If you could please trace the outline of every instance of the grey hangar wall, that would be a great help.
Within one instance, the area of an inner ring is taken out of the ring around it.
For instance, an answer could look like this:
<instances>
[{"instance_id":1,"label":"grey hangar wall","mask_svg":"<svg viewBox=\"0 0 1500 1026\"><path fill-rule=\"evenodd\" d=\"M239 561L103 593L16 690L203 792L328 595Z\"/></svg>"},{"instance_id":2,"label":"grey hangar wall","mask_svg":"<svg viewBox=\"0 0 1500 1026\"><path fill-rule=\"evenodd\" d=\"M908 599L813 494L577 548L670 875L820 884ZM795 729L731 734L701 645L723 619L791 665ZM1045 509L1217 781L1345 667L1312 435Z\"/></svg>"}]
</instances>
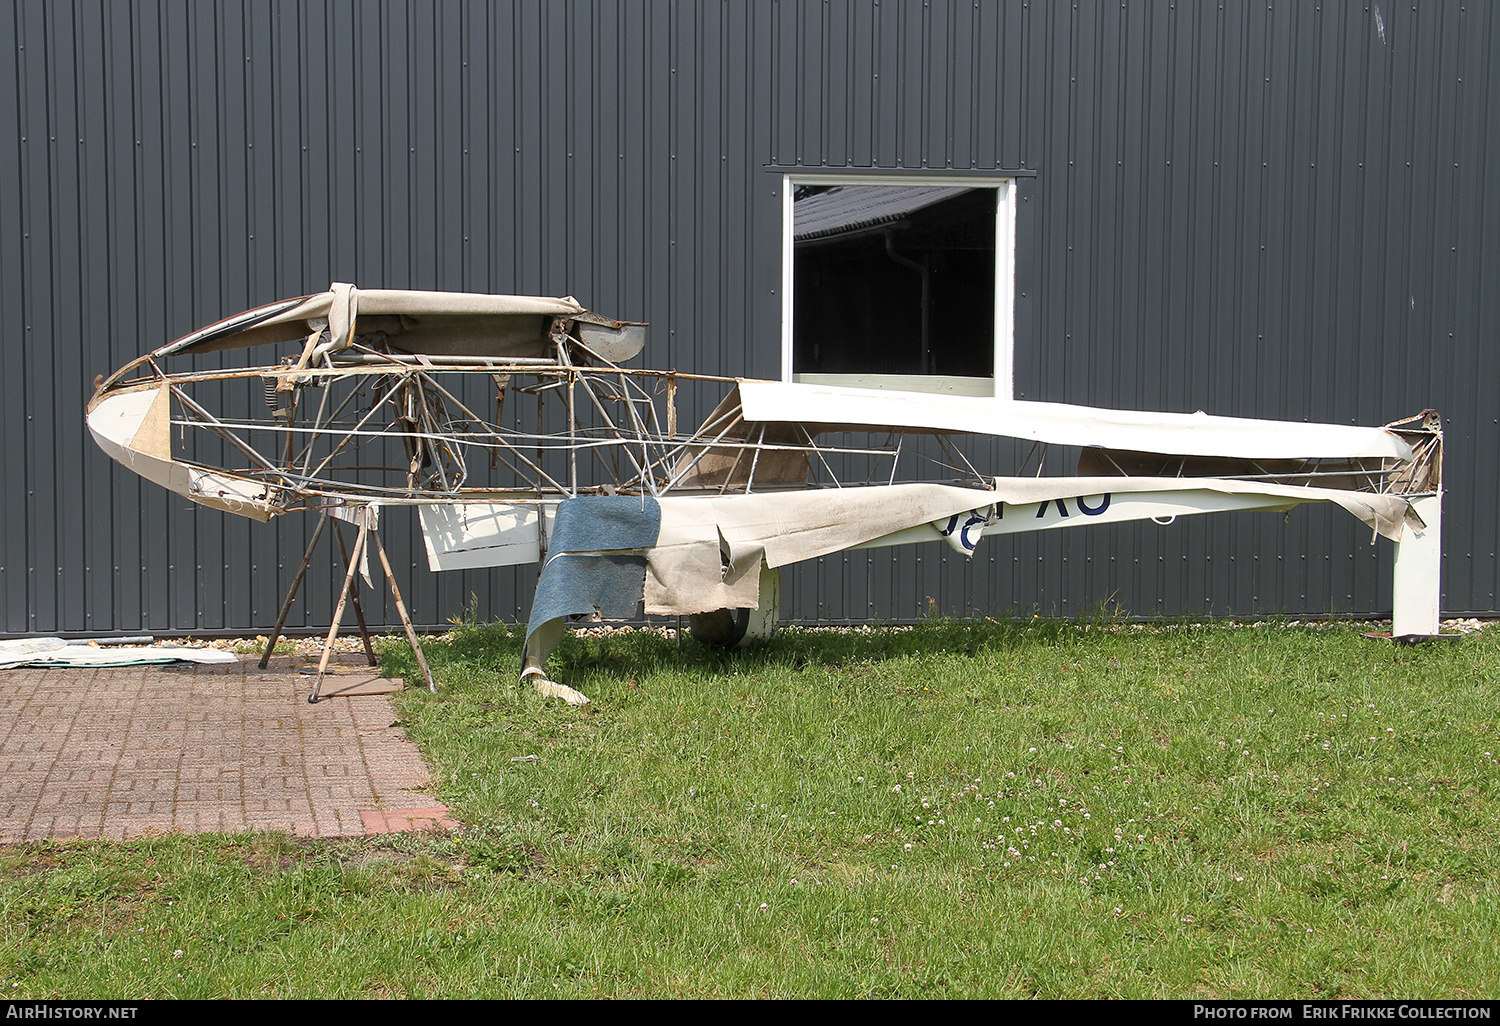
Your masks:
<instances>
[{"instance_id":1,"label":"grey hangar wall","mask_svg":"<svg viewBox=\"0 0 1500 1026\"><path fill-rule=\"evenodd\" d=\"M222 315L345 280L364 286L572 295L601 313L652 322L649 365L765 378L781 375L781 175L824 169L937 174L1012 171L1017 177L1015 390L1018 397L1128 408L1372 424L1436 407L1447 424L1444 613L1495 614L1500 415L1494 395L1500 302L1500 203L1488 183L1499 171L1500 11L1472 0L1214 3L780 0L629 3L122 2L21 0L0 14L0 337L5 348L0 461L0 634L243 632L270 627L313 520L288 515L267 526L196 507L114 466L89 440L82 413L95 376ZM1380 613L1390 609L1389 546L1342 512L1304 506L1290 515L1235 514L985 540L972 564L938 546L831 556L787 573L786 613L804 621L908 620L927 612L1072 614L1106 603L1129 614ZM396 512L384 532L418 621L525 618L536 569L429 574L415 529ZM337 585L324 547L290 625L325 628ZM396 612L371 595L371 619L391 625Z\"/></svg>"}]
</instances>

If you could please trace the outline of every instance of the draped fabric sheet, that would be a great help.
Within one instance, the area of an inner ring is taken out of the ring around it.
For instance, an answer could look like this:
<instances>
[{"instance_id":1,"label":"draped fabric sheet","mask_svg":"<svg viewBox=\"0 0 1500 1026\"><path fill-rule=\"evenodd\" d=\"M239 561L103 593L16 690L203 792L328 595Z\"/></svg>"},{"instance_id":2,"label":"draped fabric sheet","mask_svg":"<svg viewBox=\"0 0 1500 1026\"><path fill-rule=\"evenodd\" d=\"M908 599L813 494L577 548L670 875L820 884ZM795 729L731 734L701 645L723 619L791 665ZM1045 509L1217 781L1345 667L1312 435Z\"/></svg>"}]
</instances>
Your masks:
<instances>
[{"instance_id":1,"label":"draped fabric sheet","mask_svg":"<svg viewBox=\"0 0 1500 1026\"><path fill-rule=\"evenodd\" d=\"M758 606L761 566L777 567L831 553L905 529L993 504L994 494L988 490L924 484L744 495L663 498L621 496L572 498L559 505L528 626L522 674L540 673L543 662L562 637L566 616L595 614L608 618L628 618L644 598L648 614L675 615Z\"/></svg>"},{"instance_id":2,"label":"draped fabric sheet","mask_svg":"<svg viewBox=\"0 0 1500 1026\"><path fill-rule=\"evenodd\" d=\"M656 544L662 514L655 498L628 496L600 496L569 499L559 505L529 618L522 673L536 673L561 638L566 616L594 614L606 618L623 619L633 616L642 598L647 561L644 553Z\"/></svg>"},{"instance_id":3,"label":"draped fabric sheet","mask_svg":"<svg viewBox=\"0 0 1500 1026\"><path fill-rule=\"evenodd\" d=\"M1404 521L1416 518L1407 500L1399 496L1207 478L1096 477L1092 478L998 478L993 490L932 484L911 484L740 495L653 498L629 496L586 497L566 500L558 508L529 623L523 673L540 673L547 656L561 639L567 616L592 614L606 618L630 618L643 601L648 615L679 615L758 606L761 571L873 543L915 527L930 525L958 551L968 556L1005 503L1016 505L1106 493L1212 491L1264 499L1267 508L1318 500L1336 502L1387 537L1398 538Z\"/></svg>"}]
</instances>

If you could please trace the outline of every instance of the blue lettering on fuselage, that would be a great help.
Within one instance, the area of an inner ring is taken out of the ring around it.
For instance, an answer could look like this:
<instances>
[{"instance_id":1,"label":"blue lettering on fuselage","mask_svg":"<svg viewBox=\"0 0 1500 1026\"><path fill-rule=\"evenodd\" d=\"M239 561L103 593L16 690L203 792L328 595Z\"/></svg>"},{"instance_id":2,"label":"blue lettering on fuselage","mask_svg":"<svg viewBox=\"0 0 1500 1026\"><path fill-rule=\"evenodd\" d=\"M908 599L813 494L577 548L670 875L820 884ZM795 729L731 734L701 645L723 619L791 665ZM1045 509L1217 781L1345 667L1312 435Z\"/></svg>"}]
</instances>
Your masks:
<instances>
[{"instance_id":1,"label":"blue lettering on fuselage","mask_svg":"<svg viewBox=\"0 0 1500 1026\"><path fill-rule=\"evenodd\" d=\"M1110 493L1103 493L1098 506L1091 506L1087 504L1082 496L1074 498L1080 510L1085 516L1098 516L1109 508L1111 497ZM1036 519L1042 519L1045 515L1049 506L1054 502L1061 517L1066 518L1070 515L1064 499L1059 498L1054 500L1045 500L1039 506L1036 515Z\"/></svg>"}]
</instances>

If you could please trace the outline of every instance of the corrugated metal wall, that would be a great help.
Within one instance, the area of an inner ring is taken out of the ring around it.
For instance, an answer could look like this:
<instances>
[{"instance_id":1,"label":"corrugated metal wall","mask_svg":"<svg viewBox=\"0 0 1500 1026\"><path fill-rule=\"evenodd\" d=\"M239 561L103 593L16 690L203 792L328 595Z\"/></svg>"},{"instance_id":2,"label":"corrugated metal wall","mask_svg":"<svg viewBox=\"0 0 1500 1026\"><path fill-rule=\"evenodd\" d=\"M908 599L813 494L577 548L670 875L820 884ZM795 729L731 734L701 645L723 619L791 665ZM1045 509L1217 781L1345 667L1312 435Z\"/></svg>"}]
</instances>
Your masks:
<instances>
[{"instance_id":1,"label":"corrugated metal wall","mask_svg":"<svg viewBox=\"0 0 1500 1026\"><path fill-rule=\"evenodd\" d=\"M0 14L0 334L4 347L0 586L2 632L241 631L269 626L311 525L293 517L268 526L199 509L113 466L88 440L81 413L94 376L221 315L342 280L364 285L574 295L599 311L654 323L648 362L713 373L780 375L780 172L790 167L1025 169L1018 220L1017 390L1023 397L1139 408L1377 424L1433 405L1448 418L1445 610L1495 612L1497 507L1500 494L1493 337L1500 320L1500 204L1485 186L1495 170L1500 20L1492 6L1460 0L1366 3L973 2L849 0L671 3L75 2L23 0ZM909 618L926 610L1078 612L1108 601L1131 613L1388 610L1388 548L1345 515L1304 507L1289 518L1247 514L986 541L972 566L937 548L833 556L788 576L792 615L808 619ZM533 570L431 575L409 526L392 521L386 534L419 620L438 624L472 603L480 617L524 616ZM335 584L318 572L291 623L325 624Z\"/></svg>"}]
</instances>

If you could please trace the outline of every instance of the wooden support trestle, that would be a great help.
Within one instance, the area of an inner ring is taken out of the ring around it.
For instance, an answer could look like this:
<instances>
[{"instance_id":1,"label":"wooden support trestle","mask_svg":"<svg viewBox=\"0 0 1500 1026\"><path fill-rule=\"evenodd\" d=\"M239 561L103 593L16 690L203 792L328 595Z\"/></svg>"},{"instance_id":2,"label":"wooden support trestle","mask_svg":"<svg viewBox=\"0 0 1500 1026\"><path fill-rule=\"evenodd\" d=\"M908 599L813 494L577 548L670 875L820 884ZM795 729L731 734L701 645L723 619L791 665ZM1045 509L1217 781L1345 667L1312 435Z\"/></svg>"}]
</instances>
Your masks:
<instances>
[{"instance_id":1,"label":"wooden support trestle","mask_svg":"<svg viewBox=\"0 0 1500 1026\"><path fill-rule=\"evenodd\" d=\"M355 578L366 552L368 541L372 538L399 615L429 690L435 691L435 685L412 621L401 595L390 563L378 534L378 511L370 506L339 507L330 515L330 508L324 509L291 586L285 598L265 652L259 663L261 670L267 667L295 597L302 584L314 550L329 520L334 519L334 532L345 573L329 631L322 650L317 674L308 702L316 704L347 604L353 606L367 658L371 666L378 665L357 593ZM347 549L337 520L347 520L359 526L352 552Z\"/></svg>"}]
</instances>

